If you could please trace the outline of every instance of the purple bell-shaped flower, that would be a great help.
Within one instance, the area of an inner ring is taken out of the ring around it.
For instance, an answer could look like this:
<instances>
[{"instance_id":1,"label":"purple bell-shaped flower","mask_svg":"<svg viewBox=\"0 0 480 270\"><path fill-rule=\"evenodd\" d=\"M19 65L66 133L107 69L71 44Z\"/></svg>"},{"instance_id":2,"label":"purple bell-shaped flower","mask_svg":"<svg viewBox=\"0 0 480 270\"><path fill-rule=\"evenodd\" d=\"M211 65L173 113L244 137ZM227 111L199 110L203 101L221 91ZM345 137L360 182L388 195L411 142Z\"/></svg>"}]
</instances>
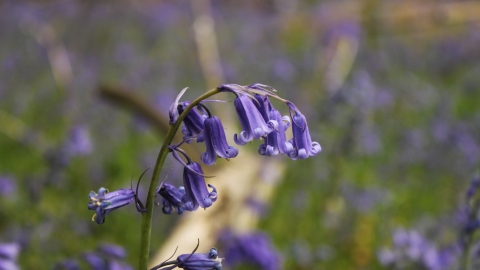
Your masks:
<instances>
[{"instance_id":1,"label":"purple bell-shaped flower","mask_svg":"<svg viewBox=\"0 0 480 270\"><path fill-rule=\"evenodd\" d=\"M309 131L306 119L304 115L300 113L296 107L291 103L289 101L288 106L296 113L292 117L292 129L293 137L289 142L294 146L295 150L291 152L287 155L294 160L298 158L301 159L305 159L310 156L314 156L318 154L322 150L320 144L317 142L312 142Z\"/></svg>"},{"instance_id":2,"label":"purple bell-shaped flower","mask_svg":"<svg viewBox=\"0 0 480 270\"><path fill-rule=\"evenodd\" d=\"M209 184L208 186L214 190L210 192L207 189L201 166L195 162L190 162L184 169L183 178L186 195L186 201L185 206L186 210L191 211L197 210L199 206L205 209L211 206L217 199L217 193L216 188Z\"/></svg>"},{"instance_id":3,"label":"purple bell-shaped flower","mask_svg":"<svg viewBox=\"0 0 480 270\"><path fill-rule=\"evenodd\" d=\"M205 119L204 126L204 135L206 148L206 152L202 153L201 158L202 162L207 165L211 165L215 164L217 157L229 159L238 156L238 149L232 146L229 146L227 142L223 126L219 118L215 116L213 116L208 112L209 115L207 119Z\"/></svg>"},{"instance_id":4,"label":"purple bell-shaped flower","mask_svg":"<svg viewBox=\"0 0 480 270\"><path fill-rule=\"evenodd\" d=\"M239 94L237 98L235 99L234 104L242 129L239 135L235 134L234 139L235 143L239 145L244 145L248 142L254 139L259 139L267 135L276 129L277 125L276 121L272 120L266 122L257 108L249 97L245 95Z\"/></svg>"},{"instance_id":5,"label":"purple bell-shaped flower","mask_svg":"<svg viewBox=\"0 0 480 270\"><path fill-rule=\"evenodd\" d=\"M96 212L93 217L92 220L100 224L104 223L106 215L112 211L116 209L124 206L135 200L135 194L133 190L129 189L121 189L111 192L107 191L109 190L103 187L98 190L98 194L92 191L90 192L89 196L90 200L88 204L88 210L95 210Z\"/></svg>"},{"instance_id":6,"label":"purple bell-shaped flower","mask_svg":"<svg viewBox=\"0 0 480 270\"><path fill-rule=\"evenodd\" d=\"M204 122L207 115L203 115L198 111L192 108L183 120L182 132L184 135L184 139L186 143L191 143L195 137L197 142L204 142L204 136L203 132L204 128ZM180 115L190 103L187 101L179 103L177 108Z\"/></svg>"},{"instance_id":7,"label":"purple bell-shaped flower","mask_svg":"<svg viewBox=\"0 0 480 270\"><path fill-rule=\"evenodd\" d=\"M268 96L263 96L256 93L255 97L258 102L255 104L262 115L266 121L274 120L277 124L276 130L270 133L264 138L264 142L259 148L258 152L262 155L269 156L281 154L288 154L294 150L292 144L286 140L286 131L290 124L290 120L288 116L282 116L273 106L269 100Z\"/></svg>"},{"instance_id":8,"label":"purple bell-shaped flower","mask_svg":"<svg viewBox=\"0 0 480 270\"><path fill-rule=\"evenodd\" d=\"M185 209L185 205L184 201L185 197L185 191L184 187L174 188L176 187L169 183L163 183L156 193L160 194L162 197L162 205L163 203L162 212L165 214L171 214L173 208L177 209L178 214L182 214Z\"/></svg>"}]
</instances>

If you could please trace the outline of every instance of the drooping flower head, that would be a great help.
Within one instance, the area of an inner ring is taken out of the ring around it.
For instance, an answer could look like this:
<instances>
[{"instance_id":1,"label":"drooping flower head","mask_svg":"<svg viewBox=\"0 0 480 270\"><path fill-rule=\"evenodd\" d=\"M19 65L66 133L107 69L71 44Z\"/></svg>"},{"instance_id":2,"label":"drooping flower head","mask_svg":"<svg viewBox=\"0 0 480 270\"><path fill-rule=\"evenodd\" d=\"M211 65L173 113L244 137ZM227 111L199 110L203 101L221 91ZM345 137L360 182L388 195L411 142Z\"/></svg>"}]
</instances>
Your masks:
<instances>
[{"instance_id":1,"label":"drooping flower head","mask_svg":"<svg viewBox=\"0 0 480 270\"><path fill-rule=\"evenodd\" d=\"M208 110L205 110L208 112L208 116L205 120L204 125L204 135L206 148L206 152L202 153L201 160L207 165L211 165L215 164L217 157L229 159L238 156L238 149L232 146L229 146L227 142L223 126L219 118L215 116L212 116Z\"/></svg>"},{"instance_id":2,"label":"drooping flower head","mask_svg":"<svg viewBox=\"0 0 480 270\"><path fill-rule=\"evenodd\" d=\"M187 114L183 121L182 132L184 135L184 139L187 143L191 143L195 137L197 142L204 142L204 136L203 132L204 128L204 122L207 115L202 115L198 110L192 109ZM179 103L177 109L180 115L191 103L187 101Z\"/></svg>"},{"instance_id":3,"label":"drooping flower head","mask_svg":"<svg viewBox=\"0 0 480 270\"><path fill-rule=\"evenodd\" d=\"M111 192L107 191L109 190L103 187L98 190L98 194L92 191L90 192L89 196L90 200L88 204L88 209L96 212L91 219L99 224L103 224L105 220L105 216L112 211L116 209L126 205L135 200L135 192L130 189L121 189Z\"/></svg>"},{"instance_id":4,"label":"drooping flower head","mask_svg":"<svg viewBox=\"0 0 480 270\"><path fill-rule=\"evenodd\" d=\"M295 149L288 154L290 158L294 159L304 159L310 156L314 156L323 150L318 142L312 142L309 131L306 119L304 115L297 109L293 103L287 101L287 104L290 108L290 112L294 111L295 115L291 115L292 119L292 128L293 138L289 141Z\"/></svg>"},{"instance_id":5,"label":"drooping flower head","mask_svg":"<svg viewBox=\"0 0 480 270\"><path fill-rule=\"evenodd\" d=\"M159 188L156 193L161 195L163 199L162 200L163 207L162 208L162 212L165 214L171 214L173 208L177 210L178 214L182 214L185 210L185 204L184 202L186 193L184 187L175 188L172 184L165 182Z\"/></svg>"},{"instance_id":6,"label":"drooping flower head","mask_svg":"<svg viewBox=\"0 0 480 270\"><path fill-rule=\"evenodd\" d=\"M183 180L186 194L185 199L186 202L185 205L186 210L191 211L197 210L199 206L205 209L211 206L217 199L217 193L216 188L209 184L207 185L214 190L210 192L207 189L201 166L195 162L190 162L184 167Z\"/></svg>"},{"instance_id":7,"label":"drooping flower head","mask_svg":"<svg viewBox=\"0 0 480 270\"><path fill-rule=\"evenodd\" d=\"M292 144L286 140L286 131L290 124L290 119L287 115L282 117L279 111L275 110L273 106L269 100L268 96L263 96L255 93L255 97L258 102L255 104L262 115L266 121L274 120L277 124L276 130L267 135L264 139L264 143L260 146L258 152L262 155L269 156L281 154L289 154L294 150Z\"/></svg>"}]
</instances>

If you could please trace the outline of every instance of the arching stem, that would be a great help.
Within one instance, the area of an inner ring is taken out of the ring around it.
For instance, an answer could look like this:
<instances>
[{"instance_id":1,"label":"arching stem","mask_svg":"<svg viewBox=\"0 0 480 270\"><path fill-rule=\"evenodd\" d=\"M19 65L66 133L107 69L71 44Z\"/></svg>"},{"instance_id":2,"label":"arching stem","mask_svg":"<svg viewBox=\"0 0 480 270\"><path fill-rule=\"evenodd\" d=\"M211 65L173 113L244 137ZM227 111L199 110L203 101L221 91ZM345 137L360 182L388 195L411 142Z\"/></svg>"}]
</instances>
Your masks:
<instances>
[{"instance_id":1,"label":"arching stem","mask_svg":"<svg viewBox=\"0 0 480 270\"><path fill-rule=\"evenodd\" d=\"M167 156L170 151L169 146L172 142L176 133L180 127L183 120L188 113L203 100L221 92L219 88L214 89L209 91L200 96L192 102L189 105L182 113L174 124L170 124L169 128L158 156L153 172L149 188L145 207L147 211L142 214L141 234L140 245L139 265L138 270L144 270L148 269L150 249L150 244L153 212L155 192L158 184L160 174Z\"/></svg>"}]
</instances>

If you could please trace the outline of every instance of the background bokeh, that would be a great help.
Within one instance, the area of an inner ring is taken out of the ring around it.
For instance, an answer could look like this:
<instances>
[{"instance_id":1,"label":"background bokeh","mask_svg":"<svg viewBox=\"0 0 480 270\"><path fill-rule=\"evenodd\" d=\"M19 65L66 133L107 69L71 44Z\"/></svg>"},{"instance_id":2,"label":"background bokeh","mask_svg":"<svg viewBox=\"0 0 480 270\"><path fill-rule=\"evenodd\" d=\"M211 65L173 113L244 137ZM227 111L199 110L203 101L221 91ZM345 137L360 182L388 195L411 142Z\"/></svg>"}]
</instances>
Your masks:
<instances>
[{"instance_id":1,"label":"background bokeh","mask_svg":"<svg viewBox=\"0 0 480 270\"><path fill-rule=\"evenodd\" d=\"M392 233L399 228L416 230L439 248L454 242L459 232L454 218L472 178L480 166L480 3L476 1L396 1L392 0L298 1L293 0L237 1L54 1L47 1L4 1L0 3L0 242L18 242L22 248L18 262L23 269L47 269L66 258L78 258L85 251L94 249L101 243L114 243L125 247L128 253L127 262L136 266L141 218L133 206L118 210L107 216L106 223L100 226L91 221L92 211L87 211L88 193L103 186L112 190L129 187L133 175L134 182L145 168L153 166L162 142L161 121L166 119L170 104L181 89L191 87L185 98L190 99L222 83L250 84L258 82L276 87L279 95L294 102L307 117L312 138L322 145L323 153L305 160L292 161L287 156L275 157L285 169L267 203L263 204L257 228L268 234L282 258L283 269L383 269L378 251L393 246ZM164 216L159 209L154 218L152 248L157 250L176 227L178 215ZM169 159L162 175L177 184L181 182L182 167ZM137 99L149 105L160 120L156 123L128 103ZM127 97L122 101L100 91L99 84L123 92ZM214 104L213 109L222 116L234 114L233 106ZM217 166L234 166L240 175L247 169L233 159ZM256 153L258 141L238 150ZM140 187L146 189L151 170ZM278 106L281 113L288 114L287 107ZM204 148L198 147L193 153L200 153ZM230 125L239 126L237 119Z\"/></svg>"}]
</instances>

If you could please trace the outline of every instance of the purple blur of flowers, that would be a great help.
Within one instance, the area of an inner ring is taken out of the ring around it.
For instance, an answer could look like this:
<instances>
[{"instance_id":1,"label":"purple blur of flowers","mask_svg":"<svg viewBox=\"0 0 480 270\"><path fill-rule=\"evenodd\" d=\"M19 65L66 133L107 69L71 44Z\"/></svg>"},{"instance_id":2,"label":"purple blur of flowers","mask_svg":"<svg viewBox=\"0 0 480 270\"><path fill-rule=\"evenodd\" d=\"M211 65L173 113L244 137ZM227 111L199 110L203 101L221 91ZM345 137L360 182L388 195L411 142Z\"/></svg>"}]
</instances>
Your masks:
<instances>
[{"instance_id":1,"label":"purple blur of flowers","mask_svg":"<svg viewBox=\"0 0 480 270\"><path fill-rule=\"evenodd\" d=\"M81 269L78 262L75 260L67 259L55 265L54 270L79 270ZM1 267L0 269L2 269Z\"/></svg>"},{"instance_id":2,"label":"purple blur of flowers","mask_svg":"<svg viewBox=\"0 0 480 270\"><path fill-rule=\"evenodd\" d=\"M84 258L87 263L92 270L101 270L106 269L106 263L105 259L96 253L94 252L85 252L83 255Z\"/></svg>"},{"instance_id":3,"label":"purple blur of flowers","mask_svg":"<svg viewBox=\"0 0 480 270\"><path fill-rule=\"evenodd\" d=\"M238 97L235 99L234 104L242 129L239 135L235 134L234 139L235 143L239 145L244 145L248 142L254 139L259 139L265 137L274 130L277 125L276 121L272 120L266 122L261 114L251 99L246 95L242 94L238 94Z\"/></svg>"},{"instance_id":4,"label":"purple blur of flowers","mask_svg":"<svg viewBox=\"0 0 480 270\"><path fill-rule=\"evenodd\" d=\"M110 247L99 247L99 253L95 252L84 252L83 256L88 265L90 270L134 270L131 266L121 261L120 261L126 254L123 248L115 245L106 245ZM118 255L123 255L123 257L119 257ZM123 254L119 254L122 252L123 250Z\"/></svg>"},{"instance_id":5,"label":"purple blur of flowers","mask_svg":"<svg viewBox=\"0 0 480 270\"><path fill-rule=\"evenodd\" d=\"M17 258L20 251L20 245L17 243L0 243L0 269L11 270L15 270L20 269L18 265L17 264Z\"/></svg>"},{"instance_id":6,"label":"purple blur of flowers","mask_svg":"<svg viewBox=\"0 0 480 270\"><path fill-rule=\"evenodd\" d=\"M184 169L183 178L184 185L186 194L185 199L186 201L185 206L186 210L191 211L197 210L199 206L205 209L211 206L217 199L217 193L215 187L209 184L208 186L214 190L210 193L207 189L204 177L202 175L204 174L200 164L193 162L186 165Z\"/></svg>"},{"instance_id":7,"label":"purple blur of flowers","mask_svg":"<svg viewBox=\"0 0 480 270\"><path fill-rule=\"evenodd\" d=\"M171 214L172 208L177 209L177 214L182 214L185 210L185 201L186 195L184 187L175 188L171 183L165 182L160 187L157 192L157 194L161 195L163 199L162 200L163 207L162 208L162 212L165 214Z\"/></svg>"},{"instance_id":8,"label":"purple blur of flowers","mask_svg":"<svg viewBox=\"0 0 480 270\"><path fill-rule=\"evenodd\" d=\"M259 267L259 269L268 270L276 270L281 269L281 257L272 244L270 238L264 232L256 232L240 235L234 235L231 231L226 231L220 240L225 243L225 257L227 258L226 262L230 265L234 266L240 264L254 265Z\"/></svg>"},{"instance_id":9,"label":"purple blur of flowers","mask_svg":"<svg viewBox=\"0 0 480 270\"><path fill-rule=\"evenodd\" d=\"M268 134L266 138L264 138L264 142L259 148L258 152L262 155L269 156L281 154L288 154L294 150L292 144L286 140L286 131L290 124L290 120L288 116L282 117L280 113L276 110L275 110L268 97L257 94L256 93L255 97L258 103L254 103L259 111L262 115L265 121L274 120L277 125L276 130Z\"/></svg>"},{"instance_id":10,"label":"purple blur of flowers","mask_svg":"<svg viewBox=\"0 0 480 270\"><path fill-rule=\"evenodd\" d=\"M195 137L197 142L203 142L205 137L204 132L203 134L204 128L204 123L206 116L201 114L196 110L192 109L187 114L183 121L182 132L184 135L184 139L186 143L191 143ZM191 104L187 101L179 103L177 108L180 115L183 111Z\"/></svg>"},{"instance_id":11,"label":"purple blur of flowers","mask_svg":"<svg viewBox=\"0 0 480 270\"><path fill-rule=\"evenodd\" d=\"M13 178L9 176L0 176L0 196L6 196L10 195L15 192L17 188L16 185L16 184Z\"/></svg>"},{"instance_id":12,"label":"purple blur of flowers","mask_svg":"<svg viewBox=\"0 0 480 270\"><path fill-rule=\"evenodd\" d=\"M300 111L291 102L287 102L287 104L295 113L295 115L292 115L292 129L293 137L289 142L294 146L295 150L291 152L287 155L294 160L298 158L301 159L305 159L310 156L314 156L318 154L322 150L320 144L317 142L312 142L309 131L306 119L304 115L300 113Z\"/></svg>"},{"instance_id":13,"label":"purple blur of flowers","mask_svg":"<svg viewBox=\"0 0 480 270\"><path fill-rule=\"evenodd\" d=\"M92 191L90 192L89 196L90 200L88 204L88 209L97 211L91 219L99 224L103 224L105 220L105 216L112 211L126 205L135 200L135 193L130 189L121 189L111 192L107 191L109 190L103 187L98 190L98 194Z\"/></svg>"},{"instance_id":14,"label":"purple blur of flowers","mask_svg":"<svg viewBox=\"0 0 480 270\"><path fill-rule=\"evenodd\" d=\"M378 252L378 259L382 265L401 269L408 268L409 265L413 265L422 266L422 269L437 270L449 269L455 261L460 253L459 245L453 245L440 249L433 243L429 241L419 232L415 230L411 230L407 231L402 229L397 229L393 235L393 243L394 245L392 249L384 248Z\"/></svg>"},{"instance_id":15,"label":"purple blur of flowers","mask_svg":"<svg viewBox=\"0 0 480 270\"><path fill-rule=\"evenodd\" d=\"M102 244L98 246L98 251L106 256L111 257L117 259L124 259L126 256L126 251L124 247L118 245L112 244Z\"/></svg>"},{"instance_id":16,"label":"purple blur of flowers","mask_svg":"<svg viewBox=\"0 0 480 270\"><path fill-rule=\"evenodd\" d=\"M89 133L87 129L81 125L77 125L70 129L68 139L65 146L65 151L68 156L87 155L91 153L93 148Z\"/></svg>"},{"instance_id":17,"label":"purple blur of flowers","mask_svg":"<svg viewBox=\"0 0 480 270\"><path fill-rule=\"evenodd\" d=\"M223 126L219 118L215 116L209 116L204 123L204 135L206 148L206 152L202 153L201 158L202 162L207 165L211 165L215 164L217 157L223 158L227 159L236 157L238 154L238 149L232 146L229 146L227 142Z\"/></svg>"}]
</instances>

